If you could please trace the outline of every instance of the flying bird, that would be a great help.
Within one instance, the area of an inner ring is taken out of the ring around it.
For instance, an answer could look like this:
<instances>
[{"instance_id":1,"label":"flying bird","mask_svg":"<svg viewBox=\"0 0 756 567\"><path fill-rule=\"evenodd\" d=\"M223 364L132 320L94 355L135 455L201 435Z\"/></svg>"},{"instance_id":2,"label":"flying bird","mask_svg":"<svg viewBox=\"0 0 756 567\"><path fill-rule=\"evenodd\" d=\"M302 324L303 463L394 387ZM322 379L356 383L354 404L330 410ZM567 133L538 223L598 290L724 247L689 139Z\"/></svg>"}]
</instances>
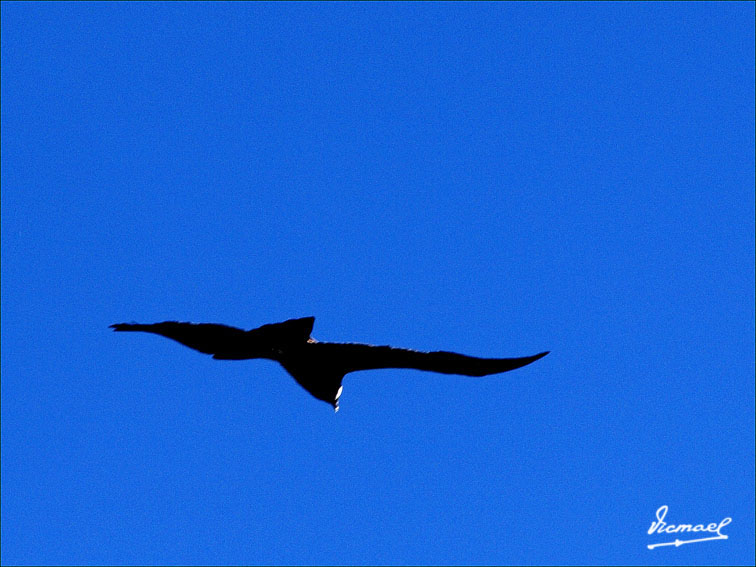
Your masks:
<instances>
[{"instance_id":1,"label":"flying bird","mask_svg":"<svg viewBox=\"0 0 756 567\"><path fill-rule=\"evenodd\" d=\"M277 361L305 389L317 399L327 402L338 412L342 389L342 381L346 373L364 370L387 368L404 368L477 377L505 372L525 366L547 355L549 351L527 357L515 358L478 358L444 351L424 352L406 349L353 343L320 342L310 337L315 317L305 317L262 326L248 331L220 324L192 323L171 321L151 324L121 323L109 326L116 331L140 331L164 336L220 360L238 360L262 358Z\"/></svg>"}]
</instances>

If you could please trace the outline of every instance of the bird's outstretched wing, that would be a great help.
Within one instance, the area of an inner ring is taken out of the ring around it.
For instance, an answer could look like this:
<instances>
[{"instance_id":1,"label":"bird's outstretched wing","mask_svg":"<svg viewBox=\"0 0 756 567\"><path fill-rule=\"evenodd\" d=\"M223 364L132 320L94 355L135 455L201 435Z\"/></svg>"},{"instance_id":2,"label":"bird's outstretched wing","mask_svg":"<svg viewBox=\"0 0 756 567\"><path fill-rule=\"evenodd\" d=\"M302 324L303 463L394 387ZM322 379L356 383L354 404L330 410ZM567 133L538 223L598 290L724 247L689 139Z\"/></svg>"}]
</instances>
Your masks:
<instances>
[{"instance_id":1,"label":"bird's outstretched wing","mask_svg":"<svg viewBox=\"0 0 756 567\"><path fill-rule=\"evenodd\" d=\"M238 360L257 358L276 358L275 353L276 349L292 345L306 344L314 325L314 316L296 319L291 319L280 323L268 324L248 331L230 326L218 324L179 322L172 321L150 324L125 323L110 325L116 331L143 331L164 336L205 354L211 354L215 359Z\"/></svg>"},{"instance_id":2,"label":"bird's outstretched wing","mask_svg":"<svg viewBox=\"0 0 756 567\"><path fill-rule=\"evenodd\" d=\"M365 370L387 368L407 368L449 374L456 374L470 376L482 376L509 371L525 366L547 355L548 351L533 356L517 358L478 358L445 351L426 352L382 346L346 343L318 343L326 350L323 354L335 363L343 373Z\"/></svg>"},{"instance_id":3,"label":"bird's outstretched wing","mask_svg":"<svg viewBox=\"0 0 756 567\"><path fill-rule=\"evenodd\" d=\"M169 321L152 324L135 324L125 323L110 325L116 331L137 331L153 333L176 341L188 347L205 354L212 354L218 359L224 354L235 353L242 354L244 350L248 350L247 332L238 328L219 324L195 323Z\"/></svg>"}]
</instances>

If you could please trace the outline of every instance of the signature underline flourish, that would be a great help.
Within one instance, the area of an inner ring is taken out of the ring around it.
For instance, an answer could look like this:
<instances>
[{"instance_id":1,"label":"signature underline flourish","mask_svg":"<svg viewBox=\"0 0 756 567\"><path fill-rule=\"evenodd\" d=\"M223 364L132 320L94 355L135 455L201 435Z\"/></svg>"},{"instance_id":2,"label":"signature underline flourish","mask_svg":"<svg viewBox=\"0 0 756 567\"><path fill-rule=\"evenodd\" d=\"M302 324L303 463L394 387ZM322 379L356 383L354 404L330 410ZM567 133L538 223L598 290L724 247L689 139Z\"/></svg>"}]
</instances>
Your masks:
<instances>
[{"instance_id":1,"label":"signature underline flourish","mask_svg":"<svg viewBox=\"0 0 756 567\"><path fill-rule=\"evenodd\" d=\"M681 540L677 539L673 542L669 542L653 544L647 545L648 549L653 549L657 547L668 546L673 546L678 547L682 545L697 542L709 541L713 540L728 539L728 535L720 535L713 537L703 538L688 540Z\"/></svg>"}]
</instances>

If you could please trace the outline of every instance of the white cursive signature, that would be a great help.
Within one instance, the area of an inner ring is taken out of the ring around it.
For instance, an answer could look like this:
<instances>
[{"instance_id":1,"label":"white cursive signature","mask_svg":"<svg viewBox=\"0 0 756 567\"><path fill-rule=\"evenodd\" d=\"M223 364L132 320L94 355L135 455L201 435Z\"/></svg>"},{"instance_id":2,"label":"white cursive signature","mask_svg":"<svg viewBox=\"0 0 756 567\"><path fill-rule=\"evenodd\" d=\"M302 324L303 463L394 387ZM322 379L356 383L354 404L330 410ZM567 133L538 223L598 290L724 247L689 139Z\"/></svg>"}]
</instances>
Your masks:
<instances>
[{"instance_id":1,"label":"white cursive signature","mask_svg":"<svg viewBox=\"0 0 756 567\"><path fill-rule=\"evenodd\" d=\"M705 526L702 524L692 525L694 524L667 524L664 520L669 507L665 505L659 508L656 512L656 516L657 520L652 522L648 532L649 535L655 533L668 533L666 534L685 532L703 532L716 533L716 536L685 540L676 539L675 541L648 545L648 549L652 549L663 546L674 546L678 547L684 544L723 539L728 539L727 535L722 534L720 530L725 526L732 522L732 518L726 517L718 523L710 523Z\"/></svg>"}]
</instances>

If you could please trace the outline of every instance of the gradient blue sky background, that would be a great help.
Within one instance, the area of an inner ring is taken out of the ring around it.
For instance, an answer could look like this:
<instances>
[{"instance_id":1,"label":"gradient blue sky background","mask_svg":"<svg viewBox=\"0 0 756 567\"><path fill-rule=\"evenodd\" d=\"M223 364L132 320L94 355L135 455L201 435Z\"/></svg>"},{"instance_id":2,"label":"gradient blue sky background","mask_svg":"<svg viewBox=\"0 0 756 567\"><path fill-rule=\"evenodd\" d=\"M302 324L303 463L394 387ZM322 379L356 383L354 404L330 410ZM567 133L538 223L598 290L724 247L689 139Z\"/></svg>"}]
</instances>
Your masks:
<instances>
[{"instance_id":1,"label":"gradient blue sky background","mask_svg":"<svg viewBox=\"0 0 756 567\"><path fill-rule=\"evenodd\" d=\"M539 564L754 564L754 3L535 4L2 3L2 563L247 564ZM176 320L225 323L245 328L315 314L314 337L494 356L551 355L524 369L482 380L391 369L347 376L339 414L307 394L273 361L218 362L160 337L111 333L111 322ZM675 538L647 534L656 510L664 504L671 523L709 523L732 517L727 540L648 550L647 545Z\"/></svg>"}]
</instances>

